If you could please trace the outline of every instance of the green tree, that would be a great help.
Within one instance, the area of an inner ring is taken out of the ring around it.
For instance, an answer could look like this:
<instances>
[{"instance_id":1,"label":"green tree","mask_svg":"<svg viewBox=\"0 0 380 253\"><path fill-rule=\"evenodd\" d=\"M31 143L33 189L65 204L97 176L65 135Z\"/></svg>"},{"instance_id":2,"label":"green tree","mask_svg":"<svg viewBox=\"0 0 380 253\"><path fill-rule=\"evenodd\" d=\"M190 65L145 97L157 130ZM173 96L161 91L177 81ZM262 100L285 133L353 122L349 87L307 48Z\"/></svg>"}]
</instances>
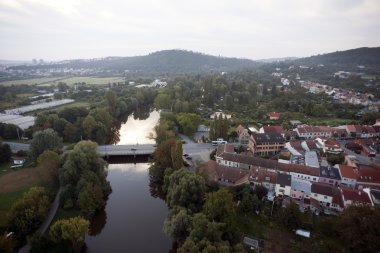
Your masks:
<instances>
[{"instance_id":1,"label":"green tree","mask_svg":"<svg viewBox=\"0 0 380 253\"><path fill-rule=\"evenodd\" d=\"M67 241L71 242L72 247L75 252L80 252L83 243L85 238L85 235L89 228L89 221L80 217L75 217L65 220L58 220L52 225L50 229L49 234L53 241L59 242L63 241Z\"/></svg>"},{"instance_id":2,"label":"green tree","mask_svg":"<svg viewBox=\"0 0 380 253\"><path fill-rule=\"evenodd\" d=\"M21 239L25 236L30 234L37 229L42 222L45 218L47 214L50 204L48 196L45 188L41 187L32 187L29 191L25 193L22 197L13 204L8 217L8 223L9 231L13 231L18 239Z\"/></svg>"},{"instance_id":3,"label":"green tree","mask_svg":"<svg viewBox=\"0 0 380 253\"><path fill-rule=\"evenodd\" d=\"M45 150L60 151L63 145L62 142L62 138L58 136L58 134L52 129L47 129L42 131L38 131L34 133L33 138L30 144L30 155L32 159L32 160L36 160L38 156L44 152Z\"/></svg>"},{"instance_id":4,"label":"green tree","mask_svg":"<svg viewBox=\"0 0 380 253\"><path fill-rule=\"evenodd\" d=\"M2 163L6 163L10 161L12 154L12 152L10 148L9 144L4 143L4 144L0 142L0 164Z\"/></svg>"},{"instance_id":5,"label":"green tree","mask_svg":"<svg viewBox=\"0 0 380 253\"><path fill-rule=\"evenodd\" d=\"M190 172L184 169L181 169L176 171L170 176L169 180L169 184L167 196L167 202L170 207L176 206L176 205L184 207L194 212L199 210L203 202L205 191L205 183L204 179L200 176Z\"/></svg>"},{"instance_id":6,"label":"green tree","mask_svg":"<svg viewBox=\"0 0 380 253\"><path fill-rule=\"evenodd\" d=\"M378 206L371 208L366 205L359 206L353 205L345 209L342 213L338 218L338 233L343 241L350 252L377 252L380 248L380 228L378 225L378 222L380 218L380 207Z\"/></svg>"},{"instance_id":7,"label":"green tree","mask_svg":"<svg viewBox=\"0 0 380 253\"><path fill-rule=\"evenodd\" d=\"M207 216L210 220L214 220L218 222L227 222L231 220L235 214L234 207L233 197L232 193L225 188L221 188L216 192L212 192L207 194L203 208L203 211Z\"/></svg>"},{"instance_id":8,"label":"green tree","mask_svg":"<svg viewBox=\"0 0 380 253\"><path fill-rule=\"evenodd\" d=\"M41 177L42 182L47 185L54 186L58 184L58 172L60 165L60 157L56 152L48 150L47 150L42 153L42 154L38 156L37 161L38 165L37 168Z\"/></svg>"},{"instance_id":9,"label":"green tree","mask_svg":"<svg viewBox=\"0 0 380 253\"><path fill-rule=\"evenodd\" d=\"M94 117L90 115L89 115L83 120L82 125L82 127L86 138L91 140L93 137L93 132L97 125L97 122L96 122Z\"/></svg>"},{"instance_id":10,"label":"green tree","mask_svg":"<svg viewBox=\"0 0 380 253\"><path fill-rule=\"evenodd\" d=\"M183 152L182 145L181 141L177 141L175 145L171 147L171 151L172 167L174 170L178 170L182 167L183 163L183 159L182 156Z\"/></svg>"},{"instance_id":11,"label":"green tree","mask_svg":"<svg viewBox=\"0 0 380 253\"><path fill-rule=\"evenodd\" d=\"M63 201L69 203L76 203L84 215L91 216L97 210L98 210L104 206L104 199L108 196L111 191L110 185L106 178L107 176L106 163L97 153L97 144L90 141L81 141L75 145L74 149L65 152L62 158L63 164L59 172L60 185L64 188L63 197Z\"/></svg>"},{"instance_id":12,"label":"green tree","mask_svg":"<svg viewBox=\"0 0 380 253\"><path fill-rule=\"evenodd\" d=\"M302 218L301 213L297 204L291 201L290 201L289 205L288 205L284 208L281 209L278 215L279 215L279 219L283 226L289 229L289 230L293 230L299 228L301 224Z\"/></svg>"},{"instance_id":13,"label":"green tree","mask_svg":"<svg viewBox=\"0 0 380 253\"><path fill-rule=\"evenodd\" d=\"M117 113L117 96L115 92L111 91L107 91L105 95L106 100L108 107L109 113L114 117L120 116Z\"/></svg>"},{"instance_id":14,"label":"green tree","mask_svg":"<svg viewBox=\"0 0 380 253\"><path fill-rule=\"evenodd\" d=\"M254 199L252 194L247 192L246 191L243 195L242 201L240 203L239 208L240 212L245 213L250 213L254 211Z\"/></svg>"},{"instance_id":15,"label":"green tree","mask_svg":"<svg viewBox=\"0 0 380 253\"><path fill-rule=\"evenodd\" d=\"M188 235L191 229L191 216L185 208L176 206L171 209L170 210L165 220L164 225L164 229L163 229L166 235L170 238L175 241L184 241Z\"/></svg>"}]
</instances>

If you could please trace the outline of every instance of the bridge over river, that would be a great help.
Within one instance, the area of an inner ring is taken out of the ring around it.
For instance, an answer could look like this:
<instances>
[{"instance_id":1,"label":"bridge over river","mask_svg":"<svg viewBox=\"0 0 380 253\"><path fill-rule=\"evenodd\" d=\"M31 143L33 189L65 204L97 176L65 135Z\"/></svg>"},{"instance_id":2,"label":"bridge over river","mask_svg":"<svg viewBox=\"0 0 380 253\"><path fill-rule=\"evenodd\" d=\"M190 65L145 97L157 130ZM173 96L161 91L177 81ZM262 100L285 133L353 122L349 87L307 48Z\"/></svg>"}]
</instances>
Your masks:
<instances>
[{"instance_id":1,"label":"bridge over river","mask_svg":"<svg viewBox=\"0 0 380 253\"><path fill-rule=\"evenodd\" d=\"M99 145L97 149L97 152L102 156L126 156L145 155L152 155L155 150L155 145L153 144L135 144L133 145Z\"/></svg>"}]
</instances>

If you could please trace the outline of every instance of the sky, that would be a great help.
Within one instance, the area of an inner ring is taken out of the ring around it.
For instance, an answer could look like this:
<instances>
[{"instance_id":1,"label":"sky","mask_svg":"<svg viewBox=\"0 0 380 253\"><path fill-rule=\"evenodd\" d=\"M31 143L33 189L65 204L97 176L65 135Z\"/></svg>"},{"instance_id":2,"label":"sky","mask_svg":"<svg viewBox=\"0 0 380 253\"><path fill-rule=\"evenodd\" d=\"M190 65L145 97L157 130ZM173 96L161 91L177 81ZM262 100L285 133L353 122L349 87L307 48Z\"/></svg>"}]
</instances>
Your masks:
<instances>
[{"instance_id":1,"label":"sky","mask_svg":"<svg viewBox=\"0 0 380 253\"><path fill-rule=\"evenodd\" d=\"M219 56L260 59L283 57L301 57L361 47L380 47L380 0L374 0L186 0L70 0L0 0L0 59L19 60L44 59L44 61L85 58L96 58L110 56L136 56L166 49L183 49Z\"/></svg>"}]
</instances>

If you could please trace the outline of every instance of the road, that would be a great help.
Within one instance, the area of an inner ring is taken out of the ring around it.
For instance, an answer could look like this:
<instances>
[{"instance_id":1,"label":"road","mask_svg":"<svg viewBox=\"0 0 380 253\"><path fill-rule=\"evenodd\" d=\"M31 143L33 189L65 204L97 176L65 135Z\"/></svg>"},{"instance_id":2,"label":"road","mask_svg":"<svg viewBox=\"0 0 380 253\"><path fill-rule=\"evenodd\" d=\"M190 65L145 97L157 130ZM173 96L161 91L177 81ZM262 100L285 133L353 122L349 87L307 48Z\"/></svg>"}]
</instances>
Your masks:
<instances>
[{"instance_id":1,"label":"road","mask_svg":"<svg viewBox=\"0 0 380 253\"><path fill-rule=\"evenodd\" d=\"M368 164L375 163L380 164L380 158L378 154L374 160L364 155L360 154L358 154L346 148L345 145L347 143L352 141L343 140L339 140L338 142L339 142L341 147L345 153L351 156L355 156L357 161L361 164L370 165Z\"/></svg>"},{"instance_id":2,"label":"road","mask_svg":"<svg viewBox=\"0 0 380 253\"><path fill-rule=\"evenodd\" d=\"M29 150L30 144L21 143L13 142L9 142L5 141L2 143L6 143L9 144L12 151L13 152L15 153L21 150Z\"/></svg>"}]
</instances>

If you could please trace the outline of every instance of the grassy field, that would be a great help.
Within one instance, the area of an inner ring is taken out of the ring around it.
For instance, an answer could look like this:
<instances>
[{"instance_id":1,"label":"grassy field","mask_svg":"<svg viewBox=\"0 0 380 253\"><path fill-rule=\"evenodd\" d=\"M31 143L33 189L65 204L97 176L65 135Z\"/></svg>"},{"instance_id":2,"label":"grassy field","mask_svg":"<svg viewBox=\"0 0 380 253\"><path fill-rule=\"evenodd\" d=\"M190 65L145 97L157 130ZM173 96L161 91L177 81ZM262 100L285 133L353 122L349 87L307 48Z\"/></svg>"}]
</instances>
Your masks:
<instances>
[{"instance_id":1,"label":"grassy field","mask_svg":"<svg viewBox=\"0 0 380 253\"><path fill-rule=\"evenodd\" d=\"M0 82L0 85L6 86L15 85L20 85L24 84L33 85L42 85L46 84L47 85L51 84L56 85L60 82L64 82L69 85L72 85L76 83L81 83L85 82L86 84L95 85L108 85L108 83L117 82L123 82L126 80L122 77L114 77L116 76L108 77L87 77L83 76L85 77L51 77L26 79L22 80L6 81Z\"/></svg>"},{"instance_id":2,"label":"grassy field","mask_svg":"<svg viewBox=\"0 0 380 253\"><path fill-rule=\"evenodd\" d=\"M108 85L108 83L119 82L123 82L126 80L122 77L72 77L68 78L61 81L71 86L72 85L76 83L81 83L85 82L86 84L97 85Z\"/></svg>"},{"instance_id":3,"label":"grassy field","mask_svg":"<svg viewBox=\"0 0 380 253\"><path fill-rule=\"evenodd\" d=\"M6 86L17 85L27 84L28 85L33 85L44 84L50 82L57 81L57 83L60 79L64 79L65 78L60 78L54 77L50 78L47 77L43 78L33 78L29 79L19 80L6 81L0 82L0 85Z\"/></svg>"}]
</instances>

